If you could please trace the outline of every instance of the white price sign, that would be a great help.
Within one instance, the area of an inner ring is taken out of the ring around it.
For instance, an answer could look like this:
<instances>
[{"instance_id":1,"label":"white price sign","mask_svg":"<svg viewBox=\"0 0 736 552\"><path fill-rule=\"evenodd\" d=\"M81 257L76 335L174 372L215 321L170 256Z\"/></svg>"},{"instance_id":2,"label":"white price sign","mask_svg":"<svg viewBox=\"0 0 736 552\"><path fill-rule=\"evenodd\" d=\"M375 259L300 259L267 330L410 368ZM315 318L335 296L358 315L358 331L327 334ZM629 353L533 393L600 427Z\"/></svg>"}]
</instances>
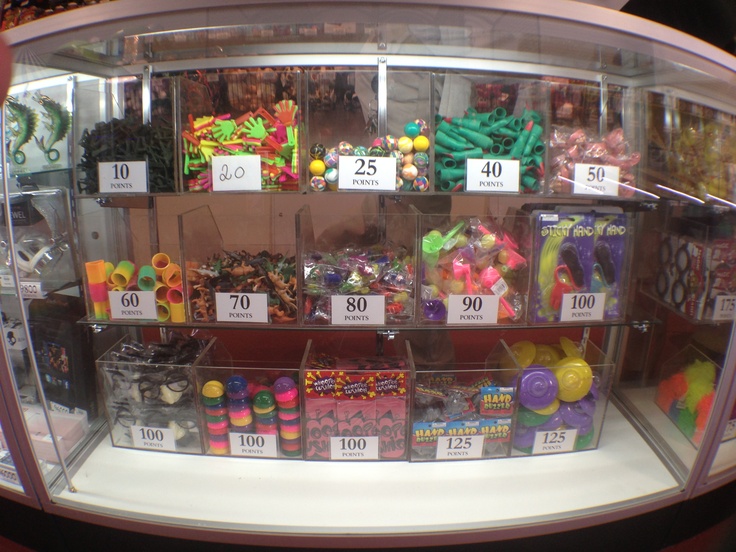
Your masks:
<instances>
[{"instance_id":1,"label":"white price sign","mask_svg":"<svg viewBox=\"0 0 736 552\"><path fill-rule=\"evenodd\" d=\"M563 295L560 313L560 322L599 321L603 320L606 297L606 293L572 293Z\"/></svg>"},{"instance_id":2,"label":"white price sign","mask_svg":"<svg viewBox=\"0 0 736 552\"><path fill-rule=\"evenodd\" d=\"M339 169L338 190L384 191L396 191L397 172L397 162L395 158L385 157L339 156Z\"/></svg>"},{"instance_id":3,"label":"white price sign","mask_svg":"<svg viewBox=\"0 0 736 552\"><path fill-rule=\"evenodd\" d=\"M385 297L381 295L364 296L348 295L335 295L331 297L331 324L350 325L385 325Z\"/></svg>"},{"instance_id":4,"label":"white price sign","mask_svg":"<svg viewBox=\"0 0 736 552\"><path fill-rule=\"evenodd\" d=\"M466 159L466 191L483 192L509 192L518 193L520 189L520 162L515 160L474 159Z\"/></svg>"},{"instance_id":5,"label":"white price sign","mask_svg":"<svg viewBox=\"0 0 736 552\"><path fill-rule=\"evenodd\" d=\"M99 193L146 193L148 190L148 183L147 179L148 175L147 163L144 161L126 161L122 162L102 162L98 163Z\"/></svg>"},{"instance_id":6,"label":"white price sign","mask_svg":"<svg viewBox=\"0 0 736 552\"><path fill-rule=\"evenodd\" d=\"M436 455L436 459L441 460L466 459L478 459L482 458L485 435L461 436L449 436L445 435L438 437Z\"/></svg>"},{"instance_id":7,"label":"white price sign","mask_svg":"<svg viewBox=\"0 0 736 552\"><path fill-rule=\"evenodd\" d=\"M170 428L157 428L133 425L131 429L133 444L135 448L150 450L154 450L176 452L176 442L174 430Z\"/></svg>"},{"instance_id":8,"label":"white price sign","mask_svg":"<svg viewBox=\"0 0 736 552\"><path fill-rule=\"evenodd\" d=\"M379 460L379 436L363 437L340 436L342 437L331 437L330 442L331 460Z\"/></svg>"},{"instance_id":9,"label":"white price sign","mask_svg":"<svg viewBox=\"0 0 736 552\"><path fill-rule=\"evenodd\" d=\"M597 195L612 196L618 196L620 172L619 167L607 165L599 165L576 163L575 166L574 177L573 194Z\"/></svg>"},{"instance_id":10,"label":"white price sign","mask_svg":"<svg viewBox=\"0 0 736 552\"><path fill-rule=\"evenodd\" d=\"M108 293L110 305L110 311L111 319L116 320L157 320L157 313L155 292L151 291L112 291Z\"/></svg>"},{"instance_id":11,"label":"white price sign","mask_svg":"<svg viewBox=\"0 0 736 552\"><path fill-rule=\"evenodd\" d=\"M448 307L447 324L496 324L498 320L499 296L495 295L450 295L448 298Z\"/></svg>"},{"instance_id":12,"label":"white price sign","mask_svg":"<svg viewBox=\"0 0 736 552\"><path fill-rule=\"evenodd\" d=\"M0 286L5 287L13 287L14 285L14 279L12 275L4 274L0 276Z\"/></svg>"},{"instance_id":13,"label":"white price sign","mask_svg":"<svg viewBox=\"0 0 736 552\"><path fill-rule=\"evenodd\" d=\"M733 320L736 312L736 296L730 296L722 295L716 297L713 315L713 320Z\"/></svg>"},{"instance_id":14,"label":"white price sign","mask_svg":"<svg viewBox=\"0 0 736 552\"><path fill-rule=\"evenodd\" d=\"M215 294L216 308L216 321L221 322L260 323L269 323L268 310L268 294L264 293L225 293L219 292Z\"/></svg>"},{"instance_id":15,"label":"white price sign","mask_svg":"<svg viewBox=\"0 0 736 552\"><path fill-rule=\"evenodd\" d=\"M261 184L261 160L260 155L237 155L233 156L212 156L212 188L214 192L223 191L260 191L262 187Z\"/></svg>"},{"instance_id":16,"label":"white price sign","mask_svg":"<svg viewBox=\"0 0 736 552\"><path fill-rule=\"evenodd\" d=\"M20 289L21 297L25 299L42 299L46 297L42 289L42 285L40 281L26 281L20 280Z\"/></svg>"},{"instance_id":17,"label":"white price sign","mask_svg":"<svg viewBox=\"0 0 736 552\"><path fill-rule=\"evenodd\" d=\"M573 452L578 430L576 429L563 429L565 430L545 431L540 431L536 432L532 452L534 454L544 454L562 452Z\"/></svg>"},{"instance_id":18,"label":"white price sign","mask_svg":"<svg viewBox=\"0 0 736 552\"><path fill-rule=\"evenodd\" d=\"M278 458L277 435L254 434L231 432L229 436L231 455L237 456L267 458Z\"/></svg>"}]
</instances>

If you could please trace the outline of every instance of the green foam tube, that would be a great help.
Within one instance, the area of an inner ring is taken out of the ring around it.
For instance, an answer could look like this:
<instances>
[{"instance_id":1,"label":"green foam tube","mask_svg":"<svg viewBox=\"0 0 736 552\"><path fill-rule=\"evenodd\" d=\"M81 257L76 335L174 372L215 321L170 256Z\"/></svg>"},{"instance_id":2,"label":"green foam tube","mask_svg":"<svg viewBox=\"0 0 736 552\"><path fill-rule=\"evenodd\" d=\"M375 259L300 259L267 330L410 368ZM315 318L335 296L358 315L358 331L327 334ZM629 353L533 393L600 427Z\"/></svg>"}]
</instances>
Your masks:
<instances>
[{"instance_id":1,"label":"green foam tube","mask_svg":"<svg viewBox=\"0 0 736 552\"><path fill-rule=\"evenodd\" d=\"M452 159L456 161L464 161L470 158L481 158L483 154L483 150L480 148L474 148L472 149L456 152L451 153Z\"/></svg>"},{"instance_id":2,"label":"green foam tube","mask_svg":"<svg viewBox=\"0 0 736 552\"><path fill-rule=\"evenodd\" d=\"M542 128L540 125L534 124L531 130L523 151L522 156L527 156L531 154L534 146L539 142L542 132Z\"/></svg>"},{"instance_id":3,"label":"green foam tube","mask_svg":"<svg viewBox=\"0 0 736 552\"><path fill-rule=\"evenodd\" d=\"M459 151L472 148L472 144L466 141L461 141L455 138L444 132L437 130L435 137L435 143L447 148L451 151Z\"/></svg>"},{"instance_id":4,"label":"green foam tube","mask_svg":"<svg viewBox=\"0 0 736 552\"><path fill-rule=\"evenodd\" d=\"M453 125L477 131L479 132L482 125L482 121L468 117L464 117L462 118L452 118L451 121Z\"/></svg>"},{"instance_id":5,"label":"green foam tube","mask_svg":"<svg viewBox=\"0 0 736 552\"><path fill-rule=\"evenodd\" d=\"M437 172L441 181L453 180L454 181L464 178L465 174L465 168L454 168L450 169L444 168L440 168Z\"/></svg>"},{"instance_id":6,"label":"green foam tube","mask_svg":"<svg viewBox=\"0 0 736 552\"><path fill-rule=\"evenodd\" d=\"M475 146L479 147L483 149L488 149L493 145L493 140L489 137L479 132L467 128L457 127L457 132Z\"/></svg>"}]
</instances>

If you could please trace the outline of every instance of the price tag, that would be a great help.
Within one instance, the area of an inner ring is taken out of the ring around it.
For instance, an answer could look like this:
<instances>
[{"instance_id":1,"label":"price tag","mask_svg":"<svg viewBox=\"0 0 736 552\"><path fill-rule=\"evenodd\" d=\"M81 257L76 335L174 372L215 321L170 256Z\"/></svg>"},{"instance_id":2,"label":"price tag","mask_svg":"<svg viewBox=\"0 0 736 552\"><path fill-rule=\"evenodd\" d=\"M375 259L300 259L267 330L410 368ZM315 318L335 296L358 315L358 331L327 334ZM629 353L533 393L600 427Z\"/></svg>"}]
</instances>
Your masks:
<instances>
[{"instance_id":1,"label":"price tag","mask_svg":"<svg viewBox=\"0 0 736 552\"><path fill-rule=\"evenodd\" d=\"M520 189L520 162L515 160L474 159L466 159L466 191L483 192L511 192L518 193Z\"/></svg>"},{"instance_id":2,"label":"price tag","mask_svg":"<svg viewBox=\"0 0 736 552\"><path fill-rule=\"evenodd\" d=\"M331 324L350 325L385 325L385 297L380 295L367 296L343 295L335 295L331 297Z\"/></svg>"},{"instance_id":3,"label":"price tag","mask_svg":"<svg viewBox=\"0 0 736 552\"><path fill-rule=\"evenodd\" d=\"M733 320L736 312L736 296L731 296L721 295L716 297L713 315L713 320Z\"/></svg>"},{"instance_id":4,"label":"price tag","mask_svg":"<svg viewBox=\"0 0 736 552\"><path fill-rule=\"evenodd\" d=\"M174 430L170 428L154 428L134 425L130 427L134 447L140 449L176 452L176 443Z\"/></svg>"},{"instance_id":5,"label":"price tag","mask_svg":"<svg viewBox=\"0 0 736 552\"><path fill-rule=\"evenodd\" d=\"M261 160L260 155L240 155L232 156L212 156L212 179L213 191L260 191L262 187L261 184Z\"/></svg>"},{"instance_id":6,"label":"price tag","mask_svg":"<svg viewBox=\"0 0 736 552\"><path fill-rule=\"evenodd\" d=\"M99 193L146 193L148 190L148 170L146 161L126 161L122 162L98 162Z\"/></svg>"},{"instance_id":7,"label":"price tag","mask_svg":"<svg viewBox=\"0 0 736 552\"><path fill-rule=\"evenodd\" d=\"M250 434L244 433L230 432L229 436L231 455L236 456L270 458L278 458L277 435Z\"/></svg>"},{"instance_id":8,"label":"price tag","mask_svg":"<svg viewBox=\"0 0 736 552\"><path fill-rule=\"evenodd\" d=\"M482 458L485 435L474 435L472 436L439 436L437 442L436 459L441 460L464 459L462 460L473 459L478 459Z\"/></svg>"},{"instance_id":9,"label":"price tag","mask_svg":"<svg viewBox=\"0 0 736 552\"><path fill-rule=\"evenodd\" d=\"M448 307L447 324L496 324L498 320L499 296L495 295L449 295L448 300Z\"/></svg>"},{"instance_id":10,"label":"price tag","mask_svg":"<svg viewBox=\"0 0 736 552\"><path fill-rule=\"evenodd\" d=\"M378 436L364 437L357 437L344 436L340 437L330 437L330 450L331 460L379 460L379 440Z\"/></svg>"},{"instance_id":11,"label":"price tag","mask_svg":"<svg viewBox=\"0 0 736 552\"><path fill-rule=\"evenodd\" d=\"M565 430L547 431L539 431L535 433L535 438L532 450L532 454L542 454L562 452L569 452L574 450L578 429L566 429Z\"/></svg>"},{"instance_id":12,"label":"price tag","mask_svg":"<svg viewBox=\"0 0 736 552\"><path fill-rule=\"evenodd\" d=\"M728 440L733 439L736 435L736 420L729 420L726 427L724 431L723 440Z\"/></svg>"},{"instance_id":13,"label":"price tag","mask_svg":"<svg viewBox=\"0 0 736 552\"><path fill-rule=\"evenodd\" d=\"M397 167L397 162L395 158L385 157L339 156L339 172L338 189L343 190L380 191L396 191Z\"/></svg>"},{"instance_id":14,"label":"price tag","mask_svg":"<svg viewBox=\"0 0 736 552\"><path fill-rule=\"evenodd\" d=\"M27 299L41 299L45 298L45 294L42 289L42 285L40 281L20 281L20 291L22 298Z\"/></svg>"},{"instance_id":15,"label":"price tag","mask_svg":"<svg viewBox=\"0 0 736 552\"><path fill-rule=\"evenodd\" d=\"M219 292L215 294L216 308L216 321L221 322L262 323L269 323L268 308L268 293L223 293Z\"/></svg>"},{"instance_id":16,"label":"price tag","mask_svg":"<svg viewBox=\"0 0 736 552\"><path fill-rule=\"evenodd\" d=\"M151 291L116 291L112 291L107 295L109 296L111 319L116 320L157 320L157 314L155 292Z\"/></svg>"},{"instance_id":17,"label":"price tag","mask_svg":"<svg viewBox=\"0 0 736 552\"><path fill-rule=\"evenodd\" d=\"M603 320L606 297L606 293L574 293L563 295L560 313L560 322L599 321Z\"/></svg>"},{"instance_id":18,"label":"price tag","mask_svg":"<svg viewBox=\"0 0 736 552\"><path fill-rule=\"evenodd\" d=\"M14 279L12 275L8 274L3 274L1 275L0 276L0 286L3 287L13 287L14 285Z\"/></svg>"},{"instance_id":19,"label":"price tag","mask_svg":"<svg viewBox=\"0 0 736 552\"><path fill-rule=\"evenodd\" d=\"M620 172L619 167L606 165L597 165L577 163L575 164L573 194L618 196Z\"/></svg>"}]
</instances>

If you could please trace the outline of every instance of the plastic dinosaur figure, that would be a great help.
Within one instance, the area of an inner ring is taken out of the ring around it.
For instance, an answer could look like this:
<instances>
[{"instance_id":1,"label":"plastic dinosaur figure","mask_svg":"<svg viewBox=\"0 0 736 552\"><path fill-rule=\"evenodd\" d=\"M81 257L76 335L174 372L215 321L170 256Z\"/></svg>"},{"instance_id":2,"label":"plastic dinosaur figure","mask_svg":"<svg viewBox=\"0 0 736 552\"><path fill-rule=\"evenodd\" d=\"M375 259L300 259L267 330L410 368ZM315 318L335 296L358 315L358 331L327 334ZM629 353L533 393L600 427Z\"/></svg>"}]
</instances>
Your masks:
<instances>
[{"instance_id":1,"label":"plastic dinosaur figure","mask_svg":"<svg viewBox=\"0 0 736 552\"><path fill-rule=\"evenodd\" d=\"M6 100L7 112L8 130L13 139L8 144L8 151L15 164L20 165L25 164L26 156L20 149L32 139L37 127L38 117L36 113L27 106L19 102L13 97L8 96Z\"/></svg>"},{"instance_id":2,"label":"plastic dinosaur figure","mask_svg":"<svg viewBox=\"0 0 736 552\"><path fill-rule=\"evenodd\" d=\"M34 100L40 104L44 111L43 122L45 127L50 133L48 137L35 138L36 143L43 152L47 160L51 163L58 161L60 157L60 152L52 146L64 138L68 132L71 125L71 114L56 101L45 95L39 93L34 96Z\"/></svg>"}]
</instances>

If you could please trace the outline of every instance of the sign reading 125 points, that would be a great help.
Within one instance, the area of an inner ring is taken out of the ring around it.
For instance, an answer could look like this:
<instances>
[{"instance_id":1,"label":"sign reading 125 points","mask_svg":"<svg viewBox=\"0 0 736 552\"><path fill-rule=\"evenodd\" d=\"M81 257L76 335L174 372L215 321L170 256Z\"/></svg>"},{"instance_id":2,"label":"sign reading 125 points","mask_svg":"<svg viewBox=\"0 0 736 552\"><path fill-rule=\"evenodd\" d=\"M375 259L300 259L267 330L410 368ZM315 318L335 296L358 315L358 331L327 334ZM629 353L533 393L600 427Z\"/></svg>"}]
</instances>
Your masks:
<instances>
[{"instance_id":1,"label":"sign reading 125 points","mask_svg":"<svg viewBox=\"0 0 736 552\"><path fill-rule=\"evenodd\" d=\"M603 320L606 297L606 293L572 293L563 295L560 313L560 322L599 321Z\"/></svg>"},{"instance_id":2,"label":"sign reading 125 points","mask_svg":"<svg viewBox=\"0 0 736 552\"><path fill-rule=\"evenodd\" d=\"M381 295L366 296L344 295L335 295L331 297L331 324L348 325L385 325L385 297Z\"/></svg>"},{"instance_id":3,"label":"sign reading 125 points","mask_svg":"<svg viewBox=\"0 0 736 552\"><path fill-rule=\"evenodd\" d=\"M545 431L536 431L535 438L532 450L533 454L544 454L562 452L568 452L573 451L578 431L577 429L563 429L565 430Z\"/></svg>"},{"instance_id":4,"label":"sign reading 125 points","mask_svg":"<svg viewBox=\"0 0 736 552\"><path fill-rule=\"evenodd\" d=\"M467 459L478 459L482 457L485 435L459 436L450 436L444 435L438 437L436 455L436 460Z\"/></svg>"},{"instance_id":5,"label":"sign reading 125 points","mask_svg":"<svg viewBox=\"0 0 736 552\"><path fill-rule=\"evenodd\" d=\"M520 164L518 160L472 159L466 161L466 191L489 192L519 192L520 186Z\"/></svg>"},{"instance_id":6,"label":"sign reading 125 points","mask_svg":"<svg viewBox=\"0 0 736 552\"><path fill-rule=\"evenodd\" d=\"M127 161L123 162L98 162L99 193L146 193L148 189L147 174L148 176L147 163L144 161Z\"/></svg>"},{"instance_id":7,"label":"sign reading 125 points","mask_svg":"<svg viewBox=\"0 0 736 552\"><path fill-rule=\"evenodd\" d=\"M268 310L268 293L231 293L215 292L216 308L216 321L221 322L264 323L269 323Z\"/></svg>"},{"instance_id":8,"label":"sign reading 125 points","mask_svg":"<svg viewBox=\"0 0 736 552\"><path fill-rule=\"evenodd\" d=\"M260 191L262 187L261 184L261 160L260 155L237 155L233 156L212 156L212 191Z\"/></svg>"},{"instance_id":9,"label":"sign reading 125 points","mask_svg":"<svg viewBox=\"0 0 736 552\"><path fill-rule=\"evenodd\" d=\"M618 196L620 172L619 167L608 165L595 165L589 164L575 163L574 177L573 194L590 194L610 196Z\"/></svg>"},{"instance_id":10,"label":"sign reading 125 points","mask_svg":"<svg viewBox=\"0 0 736 552\"><path fill-rule=\"evenodd\" d=\"M151 291L123 291L113 292L109 292L110 314L113 320L157 320L157 312L155 296L155 292Z\"/></svg>"},{"instance_id":11,"label":"sign reading 125 points","mask_svg":"<svg viewBox=\"0 0 736 552\"><path fill-rule=\"evenodd\" d=\"M338 188L342 190L381 191L396 191L397 163L396 158L385 157L339 156L339 173Z\"/></svg>"}]
</instances>

